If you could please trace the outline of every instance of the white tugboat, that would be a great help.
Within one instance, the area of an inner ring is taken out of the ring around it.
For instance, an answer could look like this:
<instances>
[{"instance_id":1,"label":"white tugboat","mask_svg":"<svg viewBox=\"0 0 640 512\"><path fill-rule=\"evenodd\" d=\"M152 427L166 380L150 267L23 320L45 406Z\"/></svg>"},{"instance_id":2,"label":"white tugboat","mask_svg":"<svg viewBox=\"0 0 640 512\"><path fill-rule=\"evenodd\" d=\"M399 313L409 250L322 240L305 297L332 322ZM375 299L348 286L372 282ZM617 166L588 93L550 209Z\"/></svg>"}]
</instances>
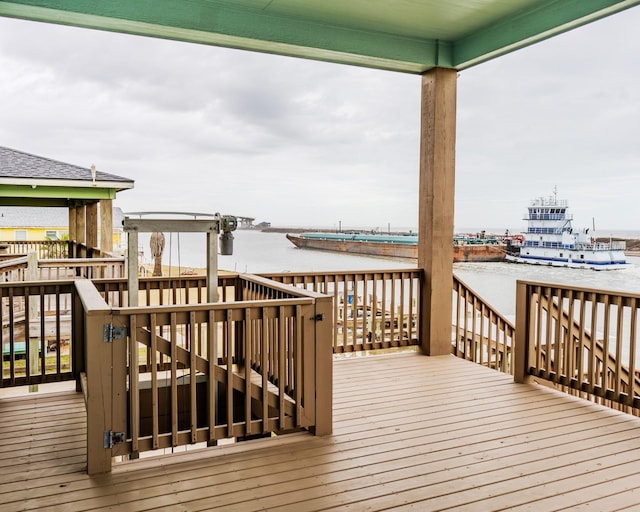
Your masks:
<instances>
[{"instance_id":1,"label":"white tugboat","mask_svg":"<svg viewBox=\"0 0 640 512\"><path fill-rule=\"evenodd\" d=\"M567 200L557 200L557 193L555 189L553 196L537 198L530 203L526 218L528 225L522 245L508 245L506 260L521 263L601 270L619 269L628 267L624 254L625 242L596 242L589 233L589 228L575 233L571 225L572 217L568 212Z\"/></svg>"}]
</instances>

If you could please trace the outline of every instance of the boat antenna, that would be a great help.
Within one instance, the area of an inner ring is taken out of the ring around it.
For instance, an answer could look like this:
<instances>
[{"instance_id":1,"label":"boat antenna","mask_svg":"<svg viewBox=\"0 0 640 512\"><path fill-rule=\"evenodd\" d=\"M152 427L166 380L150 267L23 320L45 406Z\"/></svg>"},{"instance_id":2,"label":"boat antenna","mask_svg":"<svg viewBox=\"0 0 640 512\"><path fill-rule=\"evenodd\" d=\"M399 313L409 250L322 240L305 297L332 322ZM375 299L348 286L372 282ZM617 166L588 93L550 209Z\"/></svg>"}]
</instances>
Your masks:
<instances>
[{"instance_id":1,"label":"boat antenna","mask_svg":"<svg viewBox=\"0 0 640 512\"><path fill-rule=\"evenodd\" d=\"M557 185L555 185L553 190L554 196L554 203L557 203Z\"/></svg>"}]
</instances>

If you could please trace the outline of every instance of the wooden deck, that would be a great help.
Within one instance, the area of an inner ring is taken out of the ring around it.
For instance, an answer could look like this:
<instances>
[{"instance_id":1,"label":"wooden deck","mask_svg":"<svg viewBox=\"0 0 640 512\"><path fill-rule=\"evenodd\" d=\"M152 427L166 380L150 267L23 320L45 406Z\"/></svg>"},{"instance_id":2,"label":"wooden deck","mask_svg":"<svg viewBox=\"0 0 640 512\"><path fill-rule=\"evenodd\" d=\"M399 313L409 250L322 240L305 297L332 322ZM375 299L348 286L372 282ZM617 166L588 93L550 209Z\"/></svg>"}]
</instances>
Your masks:
<instances>
[{"instance_id":1,"label":"wooden deck","mask_svg":"<svg viewBox=\"0 0 640 512\"><path fill-rule=\"evenodd\" d=\"M640 505L640 419L534 385L515 384L508 376L453 357L430 358L412 353L336 360L334 372L334 435L324 438L301 434L143 459L115 465L111 474L91 478L85 474L85 413L81 396L72 392L0 399L0 511L35 510L197 511L202 510L246 511L377 510L461 511L530 510L637 510Z\"/></svg>"}]
</instances>

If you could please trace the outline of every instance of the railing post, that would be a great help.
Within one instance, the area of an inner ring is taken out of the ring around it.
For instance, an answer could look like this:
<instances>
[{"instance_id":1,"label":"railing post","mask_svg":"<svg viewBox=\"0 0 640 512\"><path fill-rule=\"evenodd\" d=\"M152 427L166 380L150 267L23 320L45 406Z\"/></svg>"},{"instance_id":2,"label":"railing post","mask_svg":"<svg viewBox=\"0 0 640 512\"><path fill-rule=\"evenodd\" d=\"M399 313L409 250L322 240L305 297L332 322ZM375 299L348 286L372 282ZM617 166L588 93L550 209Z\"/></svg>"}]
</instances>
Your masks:
<instances>
[{"instance_id":1,"label":"railing post","mask_svg":"<svg viewBox=\"0 0 640 512\"><path fill-rule=\"evenodd\" d=\"M528 290L527 284L517 280L516 287L516 317L513 352L514 376L515 382L524 383L527 372L529 345L529 324L530 320L529 315L530 312Z\"/></svg>"},{"instance_id":2,"label":"railing post","mask_svg":"<svg viewBox=\"0 0 640 512\"><path fill-rule=\"evenodd\" d=\"M319 436L331 434L332 430L333 362L333 343L332 339L333 325L333 297L329 296L316 298L315 359L315 427L311 430L314 434Z\"/></svg>"},{"instance_id":3,"label":"railing post","mask_svg":"<svg viewBox=\"0 0 640 512\"><path fill-rule=\"evenodd\" d=\"M45 333L41 332L38 336L31 336L31 332L30 325L33 320L37 321L40 315L45 315L45 312L39 310L39 299L36 294L35 296L30 296L26 306L29 314L25 316L25 339L29 346L28 354L29 358L28 362L29 368L28 376L32 376L38 374L40 357L39 351L41 346L43 353L46 349L45 342ZM38 252L31 250L28 253L27 272L28 280L35 281L38 279ZM38 392L38 384L30 384L29 389L30 392ZM40 374L44 377L45 371L44 364Z\"/></svg>"},{"instance_id":4,"label":"railing post","mask_svg":"<svg viewBox=\"0 0 640 512\"><path fill-rule=\"evenodd\" d=\"M104 332L105 325L111 323L111 307L106 304L90 280L76 280L75 285L82 302L84 319L84 338L86 354L86 366L87 380L86 399L87 421L87 470L89 475L111 471L112 456L110 447L105 448L105 432L112 430L113 393L112 384L112 369L113 365L112 344L105 341Z\"/></svg>"},{"instance_id":5,"label":"railing post","mask_svg":"<svg viewBox=\"0 0 640 512\"><path fill-rule=\"evenodd\" d=\"M84 311L81 299L74 286L72 296L72 315L71 346L71 368L76 380L76 392L82 392L82 379L81 374L86 372L85 345L84 332L85 334L84 319Z\"/></svg>"}]
</instances>

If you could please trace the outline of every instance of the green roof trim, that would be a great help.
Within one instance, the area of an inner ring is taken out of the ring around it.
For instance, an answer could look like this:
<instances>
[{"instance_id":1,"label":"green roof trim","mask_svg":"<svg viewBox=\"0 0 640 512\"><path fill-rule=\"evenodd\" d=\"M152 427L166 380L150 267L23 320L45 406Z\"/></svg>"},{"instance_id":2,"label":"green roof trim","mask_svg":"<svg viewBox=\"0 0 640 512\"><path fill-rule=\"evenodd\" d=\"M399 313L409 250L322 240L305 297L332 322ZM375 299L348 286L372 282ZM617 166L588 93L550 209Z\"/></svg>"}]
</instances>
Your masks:
<instances>
[{"instance_id":1,"label":"green roof trim","mask_svg":"<svg viewBox=\"0 0 640 512\"><path fill-rule=\"evenodd\" d=\"M69 0L58 2L46 0L17 0L10 2L0 1L0 15L132 34L276 54L383 69L405 71L419 73L437 65L451 67L451 51L446 49L451 44L378 32L371 32L289 18L257 11L248 11L226 6L164 0L155 0L141 9L139 3L128 0L112 0L108 2L95 2L83 0ZM57 4L56 9L51 9L52 4Z\"/></svg>"},{"instance_id":2,"label":"green roof trim","mask_svg":"<svg viewBox=\"0 0 640 512\"><path fill-rule=\"evenodd\" d=\"M0 198L25 198L34 199L45 198L57 200L58 199L66 201L71 200L80 200L95 201L103 199L116 199L116 190L111 188L89 187L62 187L40 186L16 185L3 185L0 189Z\"/></svg>"},{"instance_id":3,"label":"green roof trim","mask_svg":"<svg viewBox=\"0 0 640 512\"><path fill-rule=\"evenodd\" d=\"M628 8L640 2L634 2L615 0L548 0L538 2L532 9L511 15L507 18L456 42L454 49L454 67L464 68L479 62L502 55L578 27L616 12L621 8Z\"/></svg>"},{"instance_id":4,"label":"green roof trim","mask_svg":"<svg viewBox=\"0 0 640 512\"><path fill-rule=\"evenodd\" d=\"M461 70L639 4L640 0L467 0L460 2L445 0L321 0L101 0L0 0L0 16L4 16L255 51L413 73L422 73L436 66Z\"/></svg>"}]
</instances>

